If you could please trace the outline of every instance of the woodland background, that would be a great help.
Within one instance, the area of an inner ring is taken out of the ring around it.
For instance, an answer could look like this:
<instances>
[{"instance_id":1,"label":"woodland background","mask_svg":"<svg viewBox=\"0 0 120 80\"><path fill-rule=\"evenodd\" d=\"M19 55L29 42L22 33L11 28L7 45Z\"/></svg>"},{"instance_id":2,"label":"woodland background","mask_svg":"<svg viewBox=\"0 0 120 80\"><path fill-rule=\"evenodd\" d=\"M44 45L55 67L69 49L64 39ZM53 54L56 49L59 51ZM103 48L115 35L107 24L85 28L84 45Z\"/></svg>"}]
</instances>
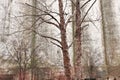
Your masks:
<instances>
[{"instance_id":1,"label":"woodland background","mask_svg":"<svg viewBox=\"0 0 120 80\"><path fill-rule=\"evenodd\" d=\"M120 26L120 13L119 15L120 9L119 0L1 0L0 3L0 78L6 80L11 78L11 80L69 80L81 80L87 78L94 78L104 80L109 77L110 78L116 78L119 80L120 72Z\"/></svg>"}]
</instances>

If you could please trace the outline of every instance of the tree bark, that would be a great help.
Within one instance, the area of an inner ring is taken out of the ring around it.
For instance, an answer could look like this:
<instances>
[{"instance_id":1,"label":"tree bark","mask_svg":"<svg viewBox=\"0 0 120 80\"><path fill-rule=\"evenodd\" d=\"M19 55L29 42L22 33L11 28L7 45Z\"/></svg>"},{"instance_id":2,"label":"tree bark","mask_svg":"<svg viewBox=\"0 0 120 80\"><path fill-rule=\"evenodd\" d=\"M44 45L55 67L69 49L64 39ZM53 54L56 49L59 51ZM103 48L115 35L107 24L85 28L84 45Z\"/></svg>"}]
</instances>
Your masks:
<instances>
[{"instance_id":1,"label":"tree bark","mask_svg":"<svg viewBox=\"0 0 120 80\"><path fill-rule=\"evenodd\" d=\"M75 28L76 26L75 31L75 38L74 42L75 46L75 54L74 52L75 56L74 68L75 70L75 79L77 80L81 80L82 78L82 72L81 59L82 54L81 51L81 15L80 8L80 4L79 0L76 0L76 15L75 22L76 20L76 24Z\"/></svg>"},{"instance_id":2,"label":"tree bark","mask_svg":"<svg viewBox=\"0 0 120 80\"><path fill-rule=\"evenodd\" d=\"M59 4L59 8L60 18L60 24L59 25L61 33L61 42L63 55L63 59L64 65L65 73L67 80L72 80L71 71L71 67L70 60L69 56L68 47L66 36L66 31L65 24L64 13L62 0L58 0Z\"/></svg>"},{"instance_id":3,"label":"tree bark","mask_svg":"<svg viewBox=\"0 0 120 80\"><path fill-rule=\"evenodd\" d=\"M67 80L71 80L71 76L72 78L71 73L71 67L69 55L68 50L68 46L66 40L66 32L67 31L63 30L61 32L62 36L61 34L62 47L63 57L64 64L65 74L67 78Z\"/></svg>"}]
</instances>

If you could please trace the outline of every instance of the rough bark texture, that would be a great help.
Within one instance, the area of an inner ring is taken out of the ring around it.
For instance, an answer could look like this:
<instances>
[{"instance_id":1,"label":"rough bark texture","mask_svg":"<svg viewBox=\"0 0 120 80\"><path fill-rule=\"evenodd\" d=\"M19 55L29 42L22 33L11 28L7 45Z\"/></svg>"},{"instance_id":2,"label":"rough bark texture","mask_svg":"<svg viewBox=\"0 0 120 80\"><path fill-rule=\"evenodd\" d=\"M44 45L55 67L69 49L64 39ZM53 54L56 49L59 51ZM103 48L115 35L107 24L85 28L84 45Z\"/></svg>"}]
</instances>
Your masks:
<instances>
[{"instance_id":1,"label":"rough bark texture","mask_svg":"<svg viewBox=\"0 0 120 80\"><path fill-rule=\"evenodd\" d=\"M64 64L65 74L67 78L67 80L72 80L71 75L71 67L69 55L68 49L68 45L66 39L67 41L66 36L66 32L65 23L64 16L63 5L62 0L58 0L59 4L59 8L60 18L60 24L59 25L61 33L61 43L62 47L63 57Z\"/></svg>"},{"instance_id":2,"label":"rough bark texture","mask_svg":"<svg viewBox=\"0 0 120 80\"><path fill-rule=\"evenodd\" d=\"M82 57L81 50L81 18L80 5L79 0L76 0L76 25L75 32L76 30L75 35L75 41L74 39L75 43L74 41L75 45L75 54L74 52L75 56L75 60L74 64L75 70L75 79L77 80L81 80L82 78L82 72L81 68L82 70L81 61L81 55Z\"/></svg>"}]
</instances>

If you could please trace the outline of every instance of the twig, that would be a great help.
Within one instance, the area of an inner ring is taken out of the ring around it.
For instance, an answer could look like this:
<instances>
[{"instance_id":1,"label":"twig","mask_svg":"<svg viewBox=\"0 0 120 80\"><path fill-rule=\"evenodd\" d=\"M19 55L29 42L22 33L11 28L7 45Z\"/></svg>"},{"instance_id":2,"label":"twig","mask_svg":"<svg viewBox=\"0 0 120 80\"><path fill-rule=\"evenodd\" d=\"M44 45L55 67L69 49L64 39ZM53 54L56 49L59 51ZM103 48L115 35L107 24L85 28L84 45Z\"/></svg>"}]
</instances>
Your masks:
<instances>
[{"instance_id":1,"label":"twig","mask_svg":"<svg viewBox=\"0 0 120 80\"><path fill-rule=\"evenodd\" d=\"M81 25L86 17L88 13L91 9L97 0L95 0L89 8L83 18L79 26L81 26Z\"/></svg>"},{"instance_id":2,"label":"twig","mask_svg":"<svg viewBox=\"0 0 120 80\"><path fill-rule=\"evenodd\" d=\"M54 42L51 41L51 43L62 49L62 47Z\"/></svg>"},{"instance_id":3,"label":"twig","mask_svg":"<svg viewBox=\"0 0 120 80\"><path fill-rule=\"evenodd\" d=\"M26 3L26 5L27 5L34 8L39 10L45 13L49 16L59 24L59 22L52 14L48 13L48 12L36 7Z\"/></svg>"},{"instance_id":4,"label":"twig","mask_svg":"<svg viewBox=\"0 0 120 80\"><path fill-rule=\"evenodd\" d=\"M34 30L31 31L33 31L40 36L46 38L53 40L57 42L61 45L61 41L59 41L59 40L52 37L43 35Z\"/></svg>"},{"instance_id":5,"label":"twig","mask_svg":"<svg viewBox=\"0 0 120 80\"><path fill-rule=\"evenodd\" d=\"M85 2L81 7L82 8L88 3L92 0L89 0Z\"/></svg>"}]
</instances>

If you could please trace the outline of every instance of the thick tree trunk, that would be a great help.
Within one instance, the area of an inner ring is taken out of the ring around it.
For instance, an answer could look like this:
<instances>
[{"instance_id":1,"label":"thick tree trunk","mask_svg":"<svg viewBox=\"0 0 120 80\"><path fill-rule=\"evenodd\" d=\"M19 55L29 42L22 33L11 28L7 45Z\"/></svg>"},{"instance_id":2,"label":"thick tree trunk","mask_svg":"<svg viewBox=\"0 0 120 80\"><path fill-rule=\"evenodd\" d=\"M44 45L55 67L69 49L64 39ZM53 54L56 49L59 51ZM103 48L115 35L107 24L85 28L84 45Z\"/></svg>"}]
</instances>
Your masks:
<instances>
[{"instance_id":1,"label":"thick tree trunk","mask_svg":"<svg viewBox=\"0 0 120 80\"><path fill-rule=\"evenodd\" d=\"M61 33L61 42L63 55L63 59L64 65L65 73L67 80L72 80L71 71L71 67L70 60L69 56L68 47L66 36L66 32L65 23L64 16L63 5L62 0L58 0L59 4L59 8L60 18L60 24L59 25Z\"/></svg>"},{"instance_id":2,"label":"thick tree trunk","mask_svg":"<svg viewBox=\"0 0 120 80\"><path fill-rule=\"evenodd\" d=\"M65 74L67 78L67 80L71 80L71 76L72 78L71 73L71 67L69 55L67 42L66 41L66 31L64 30L61 31L61 35L62 47L63 56L64 64Z\"/></svg>"},{"instance_id":3,"label":"thick tree trunk","mask_svg":"<svg viewBox=\"0 0 120 80\"><path fill-rule=\"evenodd\" d=\"M76 22L75 35L75 41L74 39L75 43L74 41L75 49L75 54L74 52L75 56L75 60L74 64L75 72L75 79L77 80L81 80L82 78L82 72L81 59L82 54L81 51L81 18L80 5L79 0L76 0Z\"/></svg>"}]
</instances>

